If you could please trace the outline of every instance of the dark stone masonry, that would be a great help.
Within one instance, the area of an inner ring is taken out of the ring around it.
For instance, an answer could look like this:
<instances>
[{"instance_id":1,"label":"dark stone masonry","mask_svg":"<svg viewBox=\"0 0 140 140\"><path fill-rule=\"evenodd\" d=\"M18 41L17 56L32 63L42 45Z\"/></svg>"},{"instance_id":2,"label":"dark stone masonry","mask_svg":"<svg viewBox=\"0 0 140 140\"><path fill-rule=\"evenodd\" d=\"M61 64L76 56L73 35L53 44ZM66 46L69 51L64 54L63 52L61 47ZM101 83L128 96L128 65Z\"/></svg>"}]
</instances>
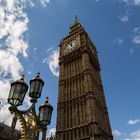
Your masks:
<instances>
[{"instance_id":1,"label":"dark stone masonry","mask_svg":"<svg viewBox=\"0 0 140 140\"><path fill-rule=\"evenodd\" d=\"M59 89L58 94L57 117L56 140L112 140L113 138L110 123L108 112L105 99L104 93L103 86L100 74L100 66L98 58L98 53L95 46L90 39L88 35L76 17L74 24L70 28L69 34L61 40L60 45L60 56L59 60L60 70L59 84L58 85Z\"/></svg>"},{"instance_id":2,"label":"dark stone masonry","mask_svg":"<svg viewBox=\"0 0 140 140\"><path fill-rule=\"evenodd\" d=\"M14 130L10 127L4 124L5 123L0 123L0 140L19 140L20 138L20 131Z\"/></svg>"}]
</instances>

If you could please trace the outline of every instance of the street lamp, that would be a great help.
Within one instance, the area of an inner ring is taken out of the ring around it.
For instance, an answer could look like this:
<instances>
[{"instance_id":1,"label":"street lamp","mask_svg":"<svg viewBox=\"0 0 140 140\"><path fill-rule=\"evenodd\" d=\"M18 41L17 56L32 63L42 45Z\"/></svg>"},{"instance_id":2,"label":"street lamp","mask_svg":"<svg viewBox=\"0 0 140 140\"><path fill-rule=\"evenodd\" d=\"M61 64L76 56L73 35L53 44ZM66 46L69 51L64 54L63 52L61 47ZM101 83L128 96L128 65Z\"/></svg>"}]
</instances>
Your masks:
<instances>
[{"instance_id":1,"label":"street lamp","mask_svg":"<svg viewBox=\"0 0 140 140\"><path fill-rule=\"evenodd\" d=\"M48 102L48 97L46 97L46 101L45 104L40 106L39 109L39 117L38 115L39 121L39 125L43 127L44 127L43 137L44 139L43 140L47 139L46 138L46 130L47 130L46 126L49 125L50 125L51 121L51 118L53 109L52 104L51 106Z\"/></svg>"},{"instance_id":2,"label":"street lamp","mask_svg":"<svg viewBox=\"0 0 140 140\"><path fill-rule=\"evenodd\" d=\"M47 96L45 104L40 106L39 109L39 124L43 126L49 125L51 121L51 117L53 109L52 104L51 106L48 102L48 98Z\"/></svg>"},{"instance_id":3,"label":"street lamp","mask_svg":"<svg viewBox=\"0 0 140 140\"><path fill-rule=\"evenodd\" d=\"M32 104L30 108L26 110L19 110L18 107L22 104L27 91L28 91L28 86L24 81L24 76L22 76L20 80L14 81L16 82L11 83L11 86L8 99L8 103L12 106L9 107L10 112L15 115L14 120L16 120L18 119L21 125L21 140L38 140L39 136L39 132L41 132L43 133L42 140L45 140L46 138L47 125L49 125L51 121L51 118L53 109L52 105L50 105L48 101L48 96L46 99L45 104L40 106L39 109L39 113L37 116L35 106L37 99L41 97L41 92L44 85L44 81L40 78L40 74L38 72L36 76L34 79L30 80L30 84L29 95L31 98L31 102ZM16 127L14 125L12 126ZM12 123L14 124L16 123Z\"/></svg>"},{"instance_id":4,"label":"street lamp","mask_svg":"<svg viewBox=\"0 0 140 140\"><path fill-rule=\"evenodd\" d=\"M44 85L44 81L41 79L39 75L41 74L38 73L36 77L34 79L30 80L30 87L29 96L33 99L35 100L41 97L41 95L42 89Z\"/></svg>"},{"instance_id":5,"label":"street lamp","mask_svg":"<svg viewBox=\"0 0 140 140\"><path fill-rule=\"evenodd\" d=\"M24 78L22 77L21 79L16 81L12 83L11 82L11 87L8 99L8 103L15 107L17 107L21 105L22 105L23 100L28 89L28 85L24 82Z\"/></svg>"}]
</instances>

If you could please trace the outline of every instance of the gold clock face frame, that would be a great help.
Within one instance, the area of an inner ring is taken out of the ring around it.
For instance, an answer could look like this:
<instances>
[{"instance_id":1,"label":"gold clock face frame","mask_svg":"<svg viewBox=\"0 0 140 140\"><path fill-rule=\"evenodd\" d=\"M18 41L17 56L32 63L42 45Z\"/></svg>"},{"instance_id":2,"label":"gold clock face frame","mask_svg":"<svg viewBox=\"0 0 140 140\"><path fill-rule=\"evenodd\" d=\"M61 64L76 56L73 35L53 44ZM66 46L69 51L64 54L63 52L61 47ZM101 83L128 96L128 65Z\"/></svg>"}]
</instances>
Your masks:
<instances>
[{"instance_id":1,"label":"gold clock face frame","mask_svg":"<svg viewBox=\"0 0 140 140\"><path fill-rule=\"evenodd\" d=\"M70 52L76 48L77 48L78 44L78 40L76 39L74 39L70 41L65 45L64 49L64 53L66 53Z\"/></svg>"}]
</instances>

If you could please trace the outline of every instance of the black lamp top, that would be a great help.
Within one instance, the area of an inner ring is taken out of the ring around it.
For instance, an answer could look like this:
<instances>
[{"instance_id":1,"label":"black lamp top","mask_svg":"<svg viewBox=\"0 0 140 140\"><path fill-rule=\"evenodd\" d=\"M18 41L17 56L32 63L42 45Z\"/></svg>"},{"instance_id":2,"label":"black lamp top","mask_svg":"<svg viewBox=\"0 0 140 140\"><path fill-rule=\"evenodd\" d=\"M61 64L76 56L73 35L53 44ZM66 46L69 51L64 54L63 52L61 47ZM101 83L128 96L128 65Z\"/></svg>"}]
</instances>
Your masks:
<instances>
[{"instance_id":1,"label":"black lamp top","mask_svg":"<svg viewBox=\"0 0 140 140\"><path fill-rule=\"evenodd\" d=\"M45 103L38 108L40 109L42 107L46 107L46 106L51 108L53 111L53 106L51 104L50 105L48 100L49 98L47 95Z\"/></svg>"},{"instance_id":2,"label":"black lamp top","mask_svg":"<svg viewBox=\"0 0 140 140\"><path fill-rule=\"evenodd\" d=\"M26 88L28 88L28 84L24 81L24 74L23 76L22 74L20 79L16 81L11 83L11 85L20 84L22 84L26 86Z\"/></svg>"},{"instance_id":3,"label":"black lamp top","mask_svg":"<svg viewBox=\"0 0 140 140\"><path fill-rule=\"evenodd\" d=\"M40 73L38 72L35 77L35 79L34 77L31 81L30 79L30 83L35 80L38 80L42 82L44 86L44 82L40 77Z\"/></svg>"}]
</instances>

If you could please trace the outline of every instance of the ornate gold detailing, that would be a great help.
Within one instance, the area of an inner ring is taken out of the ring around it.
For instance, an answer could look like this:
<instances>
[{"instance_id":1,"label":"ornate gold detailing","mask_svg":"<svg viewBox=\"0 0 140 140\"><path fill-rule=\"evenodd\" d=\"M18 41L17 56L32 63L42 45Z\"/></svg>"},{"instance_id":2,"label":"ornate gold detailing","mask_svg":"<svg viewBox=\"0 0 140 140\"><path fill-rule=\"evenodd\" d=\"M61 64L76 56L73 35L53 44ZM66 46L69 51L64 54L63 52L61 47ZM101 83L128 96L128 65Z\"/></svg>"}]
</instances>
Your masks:
<instances>
[{"instance_id":1,"label":"ornate gold detailing","mask_svg":"<svg viewBox=\"0 0 140 140\"><path fill-rule=\"evenodd\" d=\"M24 118L22 117L23 116L18 113L16 111L14 114L17 118L18 119L21 126L21 140L26 140L26 126Z\"/></svg>"}]
</instances>

